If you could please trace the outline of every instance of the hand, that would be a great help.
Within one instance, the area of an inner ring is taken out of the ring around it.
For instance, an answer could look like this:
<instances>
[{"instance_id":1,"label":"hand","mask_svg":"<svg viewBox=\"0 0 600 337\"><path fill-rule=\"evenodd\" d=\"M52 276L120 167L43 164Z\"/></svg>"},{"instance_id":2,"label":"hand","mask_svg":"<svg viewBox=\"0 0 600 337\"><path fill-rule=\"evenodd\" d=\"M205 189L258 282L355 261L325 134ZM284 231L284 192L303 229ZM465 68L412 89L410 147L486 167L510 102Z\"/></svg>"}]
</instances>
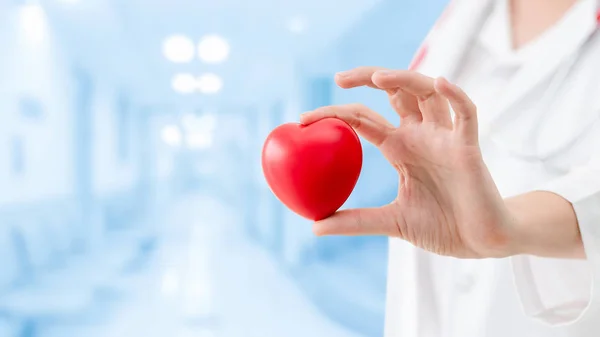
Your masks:
<instances>
[{"instance_id":1,"label":"hand","mask_svg":"<svg viewBox=\"0 0 600 337\"><path fill-rule=\"evenodd\" d=\"M383 70L379 68L359 68L336 76L336 82L343 88L368 86L386 91L392 106L401 118L400 127L395 127L380 115L359 104L323 107L301 115L301 123L308 124L327 117L338 117L350 124L359 134L378 148L399 174L399 188L397 198L391 203L382 207L344 210L314 224L314 232L318 235L385 235L399 237L436 254L467 258L503 257L511 254L514 242L513 220L483 160L479 146L476 107L463 91L443 78L433 79L415 72ZM454 122L451 118L449 104L455 112Z\"/></svg>"}]
</instances>

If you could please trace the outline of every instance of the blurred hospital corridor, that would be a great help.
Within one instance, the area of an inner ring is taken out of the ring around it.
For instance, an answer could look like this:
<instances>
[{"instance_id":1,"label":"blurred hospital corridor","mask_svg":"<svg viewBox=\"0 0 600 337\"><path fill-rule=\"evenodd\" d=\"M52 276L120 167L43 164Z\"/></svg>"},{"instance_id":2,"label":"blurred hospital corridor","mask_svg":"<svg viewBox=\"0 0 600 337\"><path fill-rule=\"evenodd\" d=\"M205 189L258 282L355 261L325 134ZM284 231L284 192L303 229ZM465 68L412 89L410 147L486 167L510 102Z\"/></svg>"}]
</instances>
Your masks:
<instances>
[{"instance_id":1,"label":"blurred hospital corridor","mask_svg":"<svg viewBox=\"0 0 600 337\"><path fill-rule=\"evenodd\" d=\"M298 121L299 114L320 106L363 102L392 120L398 117L389 109L386 97L367 89L343 91L332 82L335 72L370 63L397 69L407 65L447 1L443 0L260 1L58 0L0 0L0 337L305 337L354 337L383 335L386 284L387 239L382 237L315 237L309 222L292 213L277 200L265 182L260 161L261 149L269 132L282 123ZM396 174L374 147L364 143L364 168L355 190L344 207L380 205L396 194ZM398 41L376 53L385 41Z\"/></svg>"}]
</instances>

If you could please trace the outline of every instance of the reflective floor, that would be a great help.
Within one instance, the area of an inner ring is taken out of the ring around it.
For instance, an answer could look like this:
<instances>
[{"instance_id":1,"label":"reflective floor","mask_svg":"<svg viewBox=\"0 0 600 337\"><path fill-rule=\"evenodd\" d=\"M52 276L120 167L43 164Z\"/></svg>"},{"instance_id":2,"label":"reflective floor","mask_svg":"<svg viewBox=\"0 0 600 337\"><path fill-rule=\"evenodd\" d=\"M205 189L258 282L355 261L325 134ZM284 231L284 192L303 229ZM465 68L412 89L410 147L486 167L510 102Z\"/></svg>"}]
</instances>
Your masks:
<instances>
[{"instance_id":1,"label":"reflective floor","mask_svg":"<svg viewBox=\"0 0 600 337\"><path fill-rule=\"evenodd\" d=\"M171 205L164 217L165 221L158 228L160 240L153 253L132 272L113 282L117 289L112 296L105 295L105 302L88 315L88 319L80 317L70 322L49 323L38 328L37 335L58 337L81 336L119 336L228 337L303 336L353 337L358 336L330 320L306 296L298 286L264 250L250 242L240 232L236 213L226 205L213 198L200 196L188 196Z\"/></svg>"}]
</instances>

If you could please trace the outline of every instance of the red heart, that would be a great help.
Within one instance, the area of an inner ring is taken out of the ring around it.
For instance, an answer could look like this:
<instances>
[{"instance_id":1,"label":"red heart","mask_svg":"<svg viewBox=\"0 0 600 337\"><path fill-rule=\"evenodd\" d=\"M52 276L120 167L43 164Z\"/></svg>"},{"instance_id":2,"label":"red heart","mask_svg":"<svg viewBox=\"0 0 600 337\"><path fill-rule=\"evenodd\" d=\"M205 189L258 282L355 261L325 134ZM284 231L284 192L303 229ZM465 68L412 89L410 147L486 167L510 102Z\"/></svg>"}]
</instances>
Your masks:
<instances>
[{"instance_id":1,"label":"red heart","mask_svg":"<svg viewBox=\"0 0 600 337\"><path fill-rule=\"evenodd\" d=\"M311 220L321 220L335 213L347 200L354 188L361 172L362 164L362 148L358 137L352 128L344 121L333 118L326 118L305 126L297 123L288 123L275 128L266 139L262 153L262 168L268 184L278 199L290 209L299 215Z\"/></svg>"}]
</instances>

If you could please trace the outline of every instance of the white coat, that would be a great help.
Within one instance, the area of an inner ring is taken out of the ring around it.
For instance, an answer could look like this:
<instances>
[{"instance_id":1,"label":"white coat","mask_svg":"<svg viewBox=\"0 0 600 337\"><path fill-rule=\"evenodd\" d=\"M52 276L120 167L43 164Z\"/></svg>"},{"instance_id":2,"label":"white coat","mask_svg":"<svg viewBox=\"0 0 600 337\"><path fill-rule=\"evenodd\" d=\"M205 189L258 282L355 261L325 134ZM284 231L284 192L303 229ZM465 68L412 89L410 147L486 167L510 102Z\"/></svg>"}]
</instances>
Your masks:
<instances>
[{"instance_id":1,"label":"white coat","mask_svg":"<svg viewBox=\"0 0 600 337\"><path fill-rule=\"evenodd\" d=\"M588 260L567 260L520 256L503 259L466 260L438 256L419 249L399 239L390 239L385 337L600 337L600 61L599 2L595 0L581 0L589 10L576 27L561 35L547 50L547 56L522 68L508 90L490 102L483 102L488 109L479 109L480 120L490 121L479 126L483 156L499 189L504 197L536 190L551 191L569 200L574 206ZM454 80L475 34L479 32L495 0L456 0L449 8L430 34L415 58L413 69L433 77L442 76Z\"/></svg>"}]
</instances>

